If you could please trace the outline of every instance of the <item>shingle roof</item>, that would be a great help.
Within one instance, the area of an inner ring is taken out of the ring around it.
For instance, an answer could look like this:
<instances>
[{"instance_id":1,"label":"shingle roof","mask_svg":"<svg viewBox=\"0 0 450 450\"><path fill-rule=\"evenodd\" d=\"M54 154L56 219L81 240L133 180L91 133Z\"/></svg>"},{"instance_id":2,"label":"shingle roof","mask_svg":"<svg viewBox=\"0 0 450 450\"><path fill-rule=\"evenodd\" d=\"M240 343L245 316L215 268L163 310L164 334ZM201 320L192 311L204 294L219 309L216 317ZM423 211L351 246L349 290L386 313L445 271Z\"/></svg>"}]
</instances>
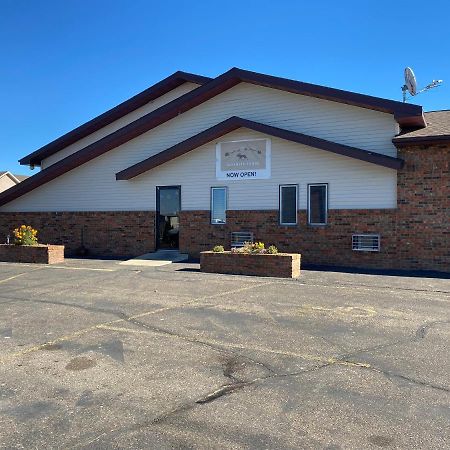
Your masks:
<instances>
[{"instance_id":1,"label":"shingle roof","mask_svg":"<svg viewBox=\"0 0 450 450\"><path fill-rule=\"evenodd\" d=\"M425 112L424 115L427 126L423 128L401 134L392 140L395 144L420 143L440 141L450 141L450 110L437 111Z\"/></svg>"}]
</instances>

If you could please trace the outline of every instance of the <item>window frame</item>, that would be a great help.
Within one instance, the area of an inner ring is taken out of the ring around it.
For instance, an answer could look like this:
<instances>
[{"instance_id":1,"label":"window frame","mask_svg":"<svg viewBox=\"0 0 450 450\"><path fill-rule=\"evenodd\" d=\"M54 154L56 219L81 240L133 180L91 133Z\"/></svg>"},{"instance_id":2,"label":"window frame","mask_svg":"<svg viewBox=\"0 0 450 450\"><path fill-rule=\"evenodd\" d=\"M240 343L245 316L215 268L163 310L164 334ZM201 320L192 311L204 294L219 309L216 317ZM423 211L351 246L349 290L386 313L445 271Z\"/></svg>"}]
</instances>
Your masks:
<instances>
[{"instance_id":1,"label":"window frame","mask_svg":"<svg viewBox=\"0 0 450 450\"><path fill-rule=\"evenodd\" d=\"M210 224L213 225L225 225L227 221L226 212L227 214L228 204L228 187L226 186L214 186L210 188ZM225 190L225 221L220 223L218 222L213 222L213 217L214 193L213 195L214 190L219 190L217 189L221 189Z\"/></svg>"},{"instance_id":2,"label":"window frame","mask_svg":"<svg viewBox=\"0 0 450 450\"><path fill-rule=\"evenodd\" d=\"M299 196L299 185L297 184L280 184L279 187L279 225L284 226L297 226L298 224L298 218ZM296 197L295 218L295 223L283 223L282 220L282 189L285 187L295 187L296 191Z\"/></svg>"},{"instance_id":3,"label":"window frame","mask_svg":"<svg viewBox=\"0 0 450 450\"><path fill-rule=\"evenodd\" d=\"M309 183L307 186L307 217L308 225L313 226L324 226L328 225L328 208L329 202L328 198L329 192L329 184L327 183ZM310 199L311 193L311 187L315 187L316 186L325 186L326 190L325 201L325 222L321 223L311 222L311 207L310 209L311 203Z\"/></svg>"}]
</instances>

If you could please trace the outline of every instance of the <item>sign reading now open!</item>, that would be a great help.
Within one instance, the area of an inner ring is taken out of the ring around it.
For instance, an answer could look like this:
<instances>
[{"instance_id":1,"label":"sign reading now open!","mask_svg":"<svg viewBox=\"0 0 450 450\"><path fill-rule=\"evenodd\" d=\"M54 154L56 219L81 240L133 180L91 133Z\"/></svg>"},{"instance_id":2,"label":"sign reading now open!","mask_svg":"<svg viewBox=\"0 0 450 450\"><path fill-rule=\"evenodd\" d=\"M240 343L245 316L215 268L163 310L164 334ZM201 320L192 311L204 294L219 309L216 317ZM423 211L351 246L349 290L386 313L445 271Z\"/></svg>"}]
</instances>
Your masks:
<instances>
[{"instance_id":1,"label":"sign reading now open!","mask_svg":"<svg viewBox=\"0 0 450 450\"><path fill-rule=\"evenodd\" d=\"M271 175L271 139L254 139L252 140L246 140L222 142L216 144L216 179L221 180L263 179L269 179Z\"/></svg>"}]
</instances>

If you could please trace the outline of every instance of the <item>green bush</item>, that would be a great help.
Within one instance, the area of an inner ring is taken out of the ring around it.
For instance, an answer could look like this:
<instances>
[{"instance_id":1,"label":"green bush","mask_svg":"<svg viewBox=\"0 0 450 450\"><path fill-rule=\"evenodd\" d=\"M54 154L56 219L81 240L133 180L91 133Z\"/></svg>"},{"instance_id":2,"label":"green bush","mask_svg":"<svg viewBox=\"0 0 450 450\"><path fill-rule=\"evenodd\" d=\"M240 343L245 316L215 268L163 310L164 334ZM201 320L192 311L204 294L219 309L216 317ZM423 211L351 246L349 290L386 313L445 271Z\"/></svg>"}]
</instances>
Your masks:
<instances>
[{"instance_id":1,"label":"green bush","mask_svg":"<svg viewBox=\"0 0 450 450\"><path fill-rule=\"evenodd\" d=\"M270 254L277 254L278 252L278 250L276 246L272 245L268 247L267 252Z\"/></svg>"},{"instance_id":2,"label":"green bush","mask_svg":"<svg viewBox=\"0 0 450 450\"><path fill-rule=\"evenodd\" d=\"M224 252L224 247L221 245L218 245L214 246L214 247L212 251L216 253L220 253Z\"/></svg>"}]
</instances>

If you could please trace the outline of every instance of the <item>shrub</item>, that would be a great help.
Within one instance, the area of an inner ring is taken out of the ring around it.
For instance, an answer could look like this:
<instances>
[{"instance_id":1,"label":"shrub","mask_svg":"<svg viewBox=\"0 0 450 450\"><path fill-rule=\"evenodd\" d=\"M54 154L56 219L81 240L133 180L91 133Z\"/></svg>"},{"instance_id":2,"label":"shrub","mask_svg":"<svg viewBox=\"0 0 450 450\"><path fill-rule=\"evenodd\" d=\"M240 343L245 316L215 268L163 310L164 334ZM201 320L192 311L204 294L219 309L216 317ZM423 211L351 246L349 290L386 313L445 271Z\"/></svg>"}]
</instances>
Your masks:
<instances>
[{"instance_id":1,"label":"shrub","mask_svg":"<svg viewBox=\"0 0 450 450\"><path fill-rule=\"evenodd\" d=\"M36 236L38 232L30 226L22 225L20 227L15 229L13 232L15 239L15 245L37 245L38 243Z\"/></svg>"},{"instance_id":2,"label":"shrub","mask_svg":"<svg viewBox=\"0 0 450 450\"><path fill-rule=\"evenodd\" d=\"M224 252L224 247L221 245L218 245L214 246L214 247L212 251L216 253L220 253Z\"/></svg>"},{"instance_id":3,"label":"shrub","mask_svg":"<svg viewBox=\"0 0 450 450\"><path fill-rule=\"evenodd\" d=\"M268 247L267 252L270 254L277 254L278 252L278 250L276 246L272 245Z\"/></svg>"},{"instance_id":4,"label":"shrub","mask_svg":"<svg viewBox=\"0 0 450 450\"><path fill-rule=\"evenodd\" d=\"M265 246L263 242L259 242L253 243L246 242L242 248L241 251L244 253L254 253L252 254L266 253L266 251Z\"/></svg>"}]
</instances>

